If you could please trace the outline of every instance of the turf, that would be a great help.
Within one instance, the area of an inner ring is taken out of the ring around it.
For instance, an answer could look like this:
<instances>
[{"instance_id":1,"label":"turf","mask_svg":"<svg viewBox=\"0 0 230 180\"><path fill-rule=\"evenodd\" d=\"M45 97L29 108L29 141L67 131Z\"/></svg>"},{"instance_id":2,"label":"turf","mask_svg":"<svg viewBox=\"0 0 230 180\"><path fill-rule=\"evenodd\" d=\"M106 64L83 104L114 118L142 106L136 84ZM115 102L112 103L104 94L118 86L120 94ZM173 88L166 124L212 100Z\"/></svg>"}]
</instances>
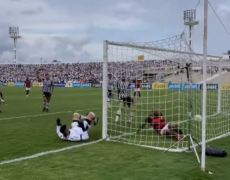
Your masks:
<instances>
[{"instance_id":1,"label":"turf","mask_svg":"<svg viewBox=\"0 0 230 180\"><path fill-rule=\"evenodd\" d=\"M99 143L33 159L2 165L0 165L0 179L8 180L20 179L24 180L39 179L74 179L115 180L120 179L124 180L147 179L179 179L183 180L190 179L218 179L227 180L230 175L229 169L230 157L222 158L207 157L207 171L205 172L200 171L200 166L197 162L194 153L173 153L160 151L117 143L103 141ZM67 124L70 123L71 116L73 111L80 111L83 113L94 110L101 119L101 89L95 89L56 88L51 103L49 112L45 113L41 112L42 108L41 88L33 88L30 96L26 97L23 88L5 87L3 89L7 101L5 105L1 105L2 112L0 116L1 129L0 134L0 161L12 159L31 155L45 151L76 145L77 143L64 142L57 138L55 131L55 121L58 116ZM228 137L208 144L217 147L222 148L229 152L229 145L230 141ZM90 130L91 142L101 138L101 120L99 125ZM212 171L213 175L207 172Z\"/></svg>"}]
</instances>

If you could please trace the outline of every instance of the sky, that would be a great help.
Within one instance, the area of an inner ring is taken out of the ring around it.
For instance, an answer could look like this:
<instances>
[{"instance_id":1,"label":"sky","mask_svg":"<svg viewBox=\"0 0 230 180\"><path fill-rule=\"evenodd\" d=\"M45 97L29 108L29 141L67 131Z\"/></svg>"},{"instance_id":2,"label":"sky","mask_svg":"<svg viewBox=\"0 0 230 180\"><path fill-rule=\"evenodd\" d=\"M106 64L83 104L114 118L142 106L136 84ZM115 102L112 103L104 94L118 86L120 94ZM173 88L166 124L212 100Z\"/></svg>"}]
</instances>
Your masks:
<instances>
[{"instance_id":1,"label":"sky","mask_svg":"<svg viewBox=\"0 0 230 180\"><path fill-rule=\"evenodd\" d=\"M176 35L186 31L183 20L183 11L189 9L195 8L199 0L0 0L0 63L13 63L13 40L9 38L9 26L19 26L21 38L18 40L17 49L17 63L41 63L50 62L55 59L64 62L80 62L98 60L102 60L103 48L103 40L119 41L126 42L146 42L159 40L172 35ZM209 7L208 26L208 53L214 55L222 55L230 49L229 40L230 42L230 35L224 29L210 8ZM203 23L203 0L200 0L200 4L197 7L197 18L199 25L195 26L193 32L193 49L197 52L202 53ZM230 31L230 0L209 0L228 30Z\"/></svg>"}]
</instances>

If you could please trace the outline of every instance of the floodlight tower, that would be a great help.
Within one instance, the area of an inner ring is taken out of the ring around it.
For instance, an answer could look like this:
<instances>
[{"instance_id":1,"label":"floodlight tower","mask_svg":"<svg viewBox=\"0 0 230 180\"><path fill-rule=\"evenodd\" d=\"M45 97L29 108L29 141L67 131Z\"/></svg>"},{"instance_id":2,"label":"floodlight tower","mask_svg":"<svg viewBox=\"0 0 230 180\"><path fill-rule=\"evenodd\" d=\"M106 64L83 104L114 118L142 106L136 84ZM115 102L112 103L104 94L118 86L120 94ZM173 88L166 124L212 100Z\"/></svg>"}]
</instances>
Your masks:
<instances>
[{"instance_id":1,"label":"floodlight tower","mask_svg":"<svg viewBox=\"0 0 230 180\"><path fill-rule=\"evenodd\" d=\"M9 34L10 38L12 38L14 42L14 46L13 49L14 53L13 58L14 56L13 60L13 63L16 63L17 61L17 57L16 50L17 40L22 37L19 35L19 27L14 26L10 26L12 27L9 27Z\"/></svg>"},{"instance_id":2,"label":"floodlight tower","mask_svg":"<svg viewBox=\"0 0 230 180\"><path fill-rule=\"evenodd\" d=\"M189 28L189 46L191 50L192 48L192 30L193 26L200 24L199 23L199 21L196 21L196 11L195 9L191 9L189 10L185 10L184 13L184 25L188 26Z\"/></svg>"}]
</instances>

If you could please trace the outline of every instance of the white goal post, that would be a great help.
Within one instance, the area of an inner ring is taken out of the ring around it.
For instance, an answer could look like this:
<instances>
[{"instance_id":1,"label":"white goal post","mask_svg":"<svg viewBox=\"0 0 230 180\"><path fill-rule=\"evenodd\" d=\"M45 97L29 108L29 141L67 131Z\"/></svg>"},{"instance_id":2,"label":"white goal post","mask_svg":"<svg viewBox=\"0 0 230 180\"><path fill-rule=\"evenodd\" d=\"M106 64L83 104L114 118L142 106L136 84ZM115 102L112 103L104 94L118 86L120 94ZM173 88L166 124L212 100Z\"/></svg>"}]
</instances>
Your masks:
<instances>
[{"instance_id":1,"label":"white goal post","mask_svg":"<svg viewBox=\"0 0 230 180\"><path fill-rule=\"evenodd\" d=\"M196 53L192 52L183 34L157 41L141 43L104 41L103 68L103 130L102 134L103 138L112 141L130 144L167 151L180 152L193 148L194 149L201 144L202 98L202 64L203 54ZM207 66L207 101L206 109L207 113L206 136L206 142L220 138L230 134L230 114L229 110L230 100L230 95L228 77L225 82L221 82L228 73L224 68L219 65L220 57L214 56L207 56L208 61ZM176 131L172 134L167 135L162 131L157 131L155 127L145 119L148 117L154 118L154 111L160 111L163 115L165 120L171 125L177 125ZM179 129L183 132L182 136L178 139ZM130 106L126 97L130 97ZM196 153L197 158L199 162L199 154ZM230 63L225 62L228 66Z\"/></svg>"}]
</instances>

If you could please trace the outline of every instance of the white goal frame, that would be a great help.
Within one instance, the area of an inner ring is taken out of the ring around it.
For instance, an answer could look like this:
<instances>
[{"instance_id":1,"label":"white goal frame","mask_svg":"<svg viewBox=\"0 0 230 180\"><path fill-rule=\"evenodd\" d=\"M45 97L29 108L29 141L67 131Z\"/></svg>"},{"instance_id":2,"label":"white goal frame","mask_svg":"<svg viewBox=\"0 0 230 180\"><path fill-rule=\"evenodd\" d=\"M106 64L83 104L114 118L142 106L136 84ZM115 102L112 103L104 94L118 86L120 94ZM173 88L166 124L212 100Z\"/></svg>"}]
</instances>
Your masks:
<instances>
[{"instance_id":1,"label":"white goal frame","mask_svg":"<svg viewBox=\"0 0 230 180\"><path fill-rule=\"evenodd\" d=\"M103 115L102 134L102 138L106 140L109 140L110 138L108 134L108 110L107 112L108 106L108 100L107 96L108 84L108 51L109 45L112 45L120 47L126 47L136 49L140 49L149 53L152 51L166 52L172 54L181 54L192 59L195 63L199 64L199 66L202 66L202 60L204 56L203 54L195 53L191 51L181 51L170 49L156 47L146 44L129 43L119 42L109 41L105 40L103 44L103 80L102 84L103 90ZM219 88L218 91L217 101L218 103L216 110L216 114L222 113L221 112L221 88ZM203 104L202 108L203 114L202 112L203 117L202 122L202 128L206 126L206 107L207 107L206 103L201 103ZM213 64L211 65L219 66L219 73L221 73L221 68L222 70L220 63L217 61L211 61L207 60L206 62L208 65ZM221 57L217 56L213 56L207 55L207 59L221 59ZM203 140L196 145L193 144L193 146L201 145L205 143L206 144L207 140L202 139ZM206 129L202 129L202 131L200 135L204 138L206 133ZM230 135L230 134L226 134L224 135L216 138L210 139L207 141L211 141L225 136ZM203 83L203 87L207 87L206 86L207 81L203 82L201 83ZM205 149L206 148L202 148L202 154L205 153ZM202 88L205 89L204 95L205 94L207 94L206 89L207 88ZM221 86L221 80L217 83ZM199 158L197 154L196 152L196 155L199 163ZM139 145L142 146L147 147L149 146ZM162 148L157 148L153 147L156 149L160 149ZM183 149L182 151L186 150L187 149ZM207 145L202 145L204 147ZM201 162L206 160L201 160ZM203 111L204 109L205 107L205 111ZM203 79L206 79L206 75L205 78ZM181 36L184 34L180 35Z\"/></svg>"}]
</instances>

